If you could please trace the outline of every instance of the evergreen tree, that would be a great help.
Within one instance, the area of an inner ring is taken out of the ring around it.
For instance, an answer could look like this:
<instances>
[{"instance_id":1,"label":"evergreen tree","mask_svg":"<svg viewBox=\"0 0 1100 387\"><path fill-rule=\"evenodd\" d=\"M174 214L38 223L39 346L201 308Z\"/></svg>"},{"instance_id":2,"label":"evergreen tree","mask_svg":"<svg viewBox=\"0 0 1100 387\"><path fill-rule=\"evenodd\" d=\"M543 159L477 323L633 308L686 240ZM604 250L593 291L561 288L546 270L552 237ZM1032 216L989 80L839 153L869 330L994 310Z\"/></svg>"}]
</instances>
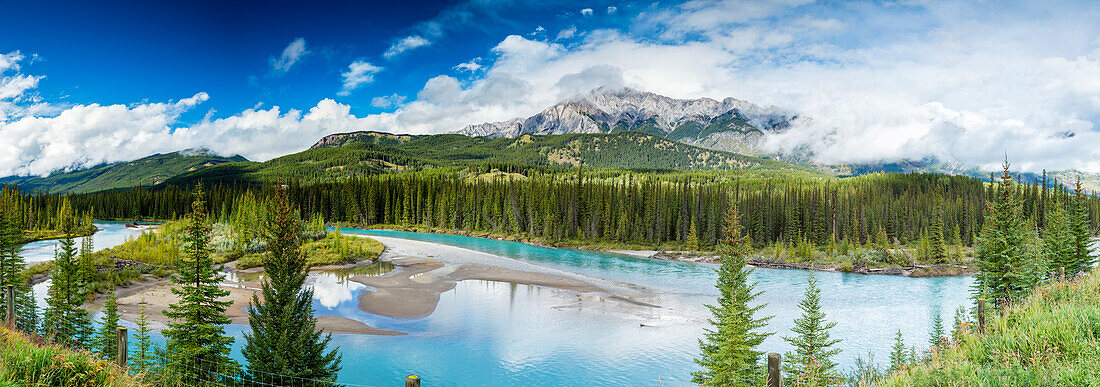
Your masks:
<instances>
[{"instance_id":1,"label":"evergreen tree","mask_svg":"<svg viewBox=\"0 0 1100 387\"><path fill-rule=\"evenodd\" d=\"M1067 276L1076 267L1075 260L1076 246L1073 233L1075 224L1069 217L1061 204L1056 203L1045 218L1047 227L1042 236L1043 248L1043 254L1050 263L1051 268L1056 270L1060 267L1066 268Z\"/></svg>"},{"instance_id":2,"label":"evergreen tree","mask_svg":"<svg viewBox=\"0 0 1100 387\"><path fill-rule=\"evenodd\" d=\"M150 335L151 330L146 311L146 304L144 296L141 301L141 305L138 317L136 321L137 328L135 336L135 348L129 361L132 372L148 372L155 364L155 354Z\"/></svg>"},{"instance_id":3,"label":"evergreen tree","mask_svg":"<svg viewBox=\"0 0 1100 387\"><path fill-rule=\"evenodd\" d=\"M695 220L693 218L690 224L690 228L688 234L685 239L685 249L692 251L697 251L700 249L699 242Z\"/></svg>"},{"instance_id":4,"label":"evergreen tree","mask_svg":"<svg viewBox=\"0 0 1100 387\"><path fill-rule=\"evenodd\" d=\"M714 329L706 329L705 338L700 340L701 355L695 361L704 369L693 374L693 382L701 385L714 386L755 385L760 381L755 379L762 354L757 348L770 333L758 332L771 317L758 318L754 316L764 305L750 306L760 292L754 291L755 283L750 283L748 279L751 269L746 266L746 258L750 248L748 238L742 235L739 212L735 206L730 206L725 221L725 235L721 246L722 263L718 270L717 288L720 294L717 305L707 305L714 316L709 320Z\"/></svg>"},{"instance_id":5,"label":"evergreen tree","mask_svg":"<svg viewBox=\"0 0 1100 387\"><path fill-rule=\"evenodd\" d=\"M988 204L986 215L976 249L980 270L976 277L975 290L976 296L991 299L996 307L1002 307L1023 294L1033 285L1029 279L1035 274L1026 269L1027 264L1042 258L1035 250L1035 232L1029 228L1022 215L1022 207L1013 176L1009 170L1009 164L1006 159L996 194Z\"/></svg>"},{"instance_id":6,"label":"evergreen tree","mask_svg":"<svg viewBox=\"0 0 1100 387\"><path fill-rule=\"evenodd\" d=\"M906 353L906 348L900 328L897 332L890 356L890 367L888 370L889 373L893 373L901 370L908 364L908 357Z\"/></svg>"},{"instance_id":7,"label":"evergreen tree","mask_svg":"<svg viewBox=\"0 0 1100 387\"><path fill-rule=\"evenodd\" d=\"M96 348L101 356L109 360L114 361L117 357L118 348L117 343L117 331L120 319L118 311L116 295L113 289L107 293L104 304L103 317L97 342Z\"/></svg>"},{"instance_id":8,"label":"evergreen tree","mask_svg":"<svg viewBox=\"0 0 1100 387\"><path fill-rule=\"evenodd\" d=\"M6 289L8 285L13 285L16 293L16 327L23 332L37 332L37 306L30 288L23 272L25 264L21 254L21 230L16 220L17 216L15 207L12 203L0 202L0 290ZM0 297L0 316L7 320L7 297Z\"/></svg>"},{"instance_id":9,"label":"evergreen tree","mask_svg":"<svg viewBox=\"0 0 1100 387\"><path fill-rule=\"evenodd\" d=\"M179 298L179 302L171 305L162 313L173 321L163 333L166 338L166 351L171 357L171 368L188 383L217 382L207 371L214 370L224 374L233 374L238 367L229 356L233 339L225 335L223 326L231 322L224 311L231 305L231 301L221 301L217 299L230 293L218 287L224 277L215 271L208 247L209 237L209 227L206 223L205 205L201 188L197 187L193 194L194 200L191 212L188 217L185 238L185 253L177 266L177 272L172 278L177 287L170 289Z\"/></svg>"},{"instance_id":10,"label":"evergreen tree","mask_svg":"<svg viewBox=\"0 0 1100 387\"><path fill-rule=\"evenodd\" d=\"M947 253L944 240L943 211L943 204L937 202L933 209L933 213L928 234L929 234L929 258L934 263L942 263L947 262Z\"/></svg>"},{"instance_id":11,"label":"evergreen tree","mask_svg":"<svg viewBox=\"0 0 1100 387\"><path fill-rule=\"evenodd\" d=\"M246 343L241 353L249 361L248 370L251 375L277 374L306 379L334 381L340 368L341 357L336 349L327 351L331 336L317 330L312 308L312 289L302 289L310 267L299 251L300 220L289 202L285 189L279 189L271 206L270 217L265 231L270 254L264 263L264 272L268 275L262 286L262 303L259 295L254 295L249 308L249 323L253 331L245 336Z\"/></svg>"},{"instance_id":12,"label":"evergreen tree","mask_svg":"<svg viewBox=\"0 0 1100 387\"><path fill-rule=\"evenodd\" d=\"M841 351L834 346L842 340L830 338L829 330L836 326L836 322L827 322L825 314L821 310L820 298L821 292L817 285L817 279L811 271L804 297L799 304L803 316L795 320L795 325L792 329L796 336L782 338L796 348L794 352L789 352L783 356L783 366L788 382L798 386L813 385L839 385L840 374L837 369L837 365L832 358Z\"/></svg>"},{"instance_id":13,"label":"evergreen tree","mask_svg":"<svg viewBox=\"0 0 1100 387\"><path fill-rule=\"evenodd\" d=\"M67 206L60 213L63 237L56 248L51 277L52 284L48 292L47 308L44 314L44 328L46 335L51 337L60 344L76 348L88 348L90 344L91 320L86 311L79 307L86 301L84 291L86 287L82 279L73 234L74 220Z\"/></svg>"},{"instance_id":14,"label":"evergreen tree","mask_svg":"<svg viewBox=\"0 0 1100 387\"><path fill-rule=\"evenodd\" d=\"M1072 231L1074 243L1074 251L1073 258L1070 265L1066 267L1066 272L1067 276L1072 276L1082 272L1089 272L1095 263L1094 251L1091 245L1093 235L1089 218L1089 211L1085 193L1082 187L1080 177L1078 177L1076 183L1075 188L1073 226Z\"/></svg>"},{"instance_id":15,"label":"evergreen tree","mask_svg":"<svg viewBox=\"0 0 1100 387\"><path fill-rule=\"evenodd\" d=\"M959 343L965 335L969 334L972 325L967 315L966 308L960 306L955 310L954 321L952 332L952 340L957 343Z\"/></svg>"},{"instance_id":16,"label":"evergreen tree","mask_svg":"<svg viewBox=\"0 0 1100 387\"><path fill-rule=\"evenodd\" d=\"M929 341L930 349L938 351L943 349L943 341L946 337L946 333L944 328L942 316L938 313L934 315L932 329L930 333Z\"/></svg>"}]
</instances>

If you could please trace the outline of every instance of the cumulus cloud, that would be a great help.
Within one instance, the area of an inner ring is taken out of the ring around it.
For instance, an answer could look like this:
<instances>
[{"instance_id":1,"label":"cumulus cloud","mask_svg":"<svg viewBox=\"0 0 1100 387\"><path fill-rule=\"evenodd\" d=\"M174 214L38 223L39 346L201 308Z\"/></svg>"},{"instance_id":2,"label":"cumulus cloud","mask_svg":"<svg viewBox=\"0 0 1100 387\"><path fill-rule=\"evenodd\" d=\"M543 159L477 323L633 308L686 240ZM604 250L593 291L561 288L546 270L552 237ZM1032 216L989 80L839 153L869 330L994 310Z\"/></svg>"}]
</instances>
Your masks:
<instances>
[{"instance_id":1,"label":"cumulus cloud","mask_svg":"<svg viewBox=\"0 0 1100 387\"><path fill-rule=\"evenodd\" d=\"M379 108L387 109L401 105L406 99L406 97L401 95L393 94L389 96L384 96L374 97L371 102L372 106Z\"/></svg>"},{"instance_id":2,"label":"cumulus cloud","mask_svg":"<svg viewBox=\"0 0 1100 387\"><path fill-rule=\"evenodd\" d=\"M299 37L290 42L284 49L278 58L273 57L269 59L270 64L273 72L277 74L284 74L288 72L294 64L296 64L301 58L309 53L306 47L306 42L304 38Z\"/></svg>"},{"instance_id":3,"label":"cumulus cloud","mask_svg":"<svg viewBox=\"0 0 1100 387\"><path fill-rule=\"evenodd\" d=\"M472 73L477 71L483 67L480 63L482 59L481 57L476 57L468 62L462 63L453 67L456 70L463 71L467 71Z\"/></svg>"},{"instance_id":4,"label":"cumulus cloud","mask_svg":"<svg viewBox=\"0 0 1100 387\"><path fill-rule=\"evenodd\" d=\"M341 90L337 95L345 96L350 95L350 92L362 85L373 82L375 74L382 70L382 68L361 60L357 60L350 64L348 70L342 74L343 80L343 85Z\"/></svg>"},{"instance_id":5,"label":"cumulus cloud","mask_svg":"<svg viewBox=\"0 0 1100 387\"><path fill-rule=\"evenodd\" d=\"M384 52L383 56L387 59L391 59L403 53L413 49L430 45L430 41L420 36L412 35L399 40L393 44Z\"/></svg>"}]
</instances>

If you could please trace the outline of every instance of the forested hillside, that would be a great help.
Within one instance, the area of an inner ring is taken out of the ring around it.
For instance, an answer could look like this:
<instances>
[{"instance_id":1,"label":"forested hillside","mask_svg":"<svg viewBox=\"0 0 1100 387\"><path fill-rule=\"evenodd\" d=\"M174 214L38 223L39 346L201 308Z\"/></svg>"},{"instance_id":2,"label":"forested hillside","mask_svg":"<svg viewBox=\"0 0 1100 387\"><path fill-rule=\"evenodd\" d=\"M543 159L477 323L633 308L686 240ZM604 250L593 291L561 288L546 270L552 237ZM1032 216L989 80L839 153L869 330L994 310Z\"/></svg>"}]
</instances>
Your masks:
<instances>
[{"instance_id":1,"label":"forested hillside","mask_svg":"<svg viewBox=\"0 0 1100 387\"><path fill-rule=\"evenodd\" d=\"M202 168L225 163L248 161L241 156L227 157L216 156L203 151L181 151L164 154L157 154L137 160L103 165L87 169L69 172L58 172L46 177L8 177L5 181L18 184L21 189L27 191L46 191L54 193L80 193L139 186L152 186L163 182L169 178L185 172L198 170Z\"/></svg>"}]
</instances>

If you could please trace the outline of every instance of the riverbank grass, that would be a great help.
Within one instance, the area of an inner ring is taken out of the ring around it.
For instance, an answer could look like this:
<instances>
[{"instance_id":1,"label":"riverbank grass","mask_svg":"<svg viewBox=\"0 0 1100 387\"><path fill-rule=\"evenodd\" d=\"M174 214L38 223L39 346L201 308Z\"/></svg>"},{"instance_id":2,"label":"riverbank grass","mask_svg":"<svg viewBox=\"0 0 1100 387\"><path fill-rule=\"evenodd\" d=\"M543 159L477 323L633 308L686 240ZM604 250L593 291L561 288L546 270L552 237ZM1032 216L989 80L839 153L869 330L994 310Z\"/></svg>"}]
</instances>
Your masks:
<instances>
[{"instance_id":1,"label":"riverbank grass","mask_svg":"<svg viewBox=\"0 0 1100 387\"><path fill-rule=\"evenodd\" d=\"M57 345L41 344L23 334L0 326L0 386L93 386L126 387L145 386L119 366L106 360L95 358L84 352L76 352Z\"/></svg>"},{"instance_id":2,"label":"riverbank grass","mask_svg":"<svg viewBox=\"0 0 1100 387\"><path fill-rule=\"evenodd\" d=\"M952 346L931 355L927 361L908 367L881 382L883 386L1100 386L1100 274L1095 271L1073 282L1064 281L1056 282L1039 287L1025 300L1009 308L999 317L993 318L986 333L966 335Z\"/></svg>"}]
</instances>

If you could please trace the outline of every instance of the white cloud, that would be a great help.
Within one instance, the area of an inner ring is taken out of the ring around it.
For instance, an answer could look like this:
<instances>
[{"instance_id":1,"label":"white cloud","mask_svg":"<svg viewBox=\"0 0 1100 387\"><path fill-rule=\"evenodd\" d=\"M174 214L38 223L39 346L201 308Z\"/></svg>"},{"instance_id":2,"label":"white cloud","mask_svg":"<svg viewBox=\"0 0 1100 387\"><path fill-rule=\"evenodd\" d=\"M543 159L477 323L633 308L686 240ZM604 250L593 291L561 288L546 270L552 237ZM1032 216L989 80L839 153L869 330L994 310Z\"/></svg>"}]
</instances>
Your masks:
<instances>
[{"instance_id":1,"label":"white cloud","mask_svg":"<svg viewBox=\"0 0 1100 387\"><path fill-rule=\"evenodd\" d=\"M467 71L472 73L477 71L483 67L480 63L482 59L481 57L476 57L468 62L462 63L453 67L456 70L463 71Z\"/></svg>"},{"instance_id":2,"label":"white cloud","mask_svg":"<svg viewBox=\"0 0 1100 387\"><path fill-rule=\"evenodd\" d=\"M374 97L371 102L371 105L375 107L380 108L386 109L399 106L406 100L406 97L401 95L393 94L389 96L384 96Z\"/></svg>"},{"instance_id":3,"label":"white cloud","mask_svg":"<svg viewBox=\"0 0 1100 387\"><path fill-rule=\"evenodd\" d=\"M269 61L273 72L280 74L284 74L288 72L294 64L296 64L301 58L309 53L306 47L306 42L304 38L299 37L290 42L284 49L279 58L270 58Z\"/></svg>"},{"instance_id":4,"label":"white cloud","mask_svg":"<svg viewBox=\"0 0 1100 387\"><path fill-rule=\"evenodd\" d=\"M393 44L384 52L383 56L387 59L391 59L403 53L413 49L430 45L430 41L420 36L412 35L399 40Z\"/></svg>"},{"instance_id":5,"label":"white cloud","mask_svg":"<svg viewBox=\"0 0 1100 387\"><path fill-rule=\"evenodd\" d=\"M616 13L618 9L616 6L608 6L606 10L606 11L608 15L612 15Z\"/></svg>"},{"instance_id":6,"label":"white cloud","mask_svg":"<svg viewBox=\"0 0 1100 387\"><path fill-rule=\"evenodd\" d=\"M582 16L592 16L594 12L593 9L589 8L583 8L585 9L581 9L580 12Z\"/></svg>"},{"instance_id":7,"label":"white cloud","mask_svg":"<svg viewBox=\"0 0 1100 387\"><path fill-rule=\"evenodd\" d=\"M573 37L577 34L577 29L575 25L572 25L560 31L556 36L555 40L559 40L568 39Z\"/></svg>"},{"instance_id":8,"label":"white cloud","mask_svg":"<svg viewBox=\"0 0 1100 387\"><path fill-rule=\"evenodd\" d=\"M383 69L361 60L357 60L349 65L348 71L342 73L343 81L343 85L341 90L337 95L345 96L350 95L350 92L364 84L373 82L375 74Z\"/></svg>"}]
</instances>

